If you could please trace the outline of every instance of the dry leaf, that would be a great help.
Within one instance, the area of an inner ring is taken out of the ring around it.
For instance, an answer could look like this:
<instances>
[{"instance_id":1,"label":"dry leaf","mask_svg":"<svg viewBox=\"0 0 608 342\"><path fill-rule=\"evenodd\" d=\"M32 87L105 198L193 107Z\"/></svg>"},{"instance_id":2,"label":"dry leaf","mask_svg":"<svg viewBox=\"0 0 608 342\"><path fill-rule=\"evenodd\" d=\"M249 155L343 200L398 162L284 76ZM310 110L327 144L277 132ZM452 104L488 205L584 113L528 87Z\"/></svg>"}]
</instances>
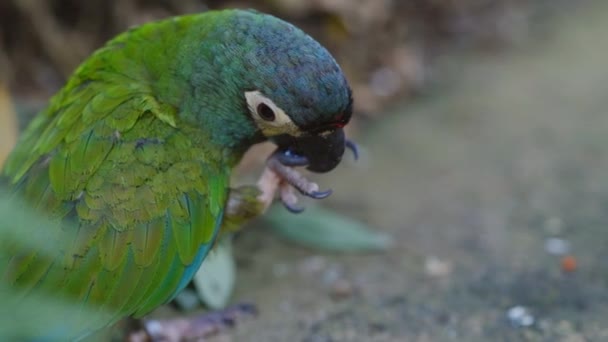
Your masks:
<instances>
[{"instance_id":1,"label":"dry leaf","mask_svg":"<svg viewBox=\"0 0 608 342\"><path fill-rule=\"evenodd\" d=\"M14 108L11 102L8 90L4 84L0 83L0 169L12 149L17 139L17 129L16 118Z\"/></svg>"}]
</instances>

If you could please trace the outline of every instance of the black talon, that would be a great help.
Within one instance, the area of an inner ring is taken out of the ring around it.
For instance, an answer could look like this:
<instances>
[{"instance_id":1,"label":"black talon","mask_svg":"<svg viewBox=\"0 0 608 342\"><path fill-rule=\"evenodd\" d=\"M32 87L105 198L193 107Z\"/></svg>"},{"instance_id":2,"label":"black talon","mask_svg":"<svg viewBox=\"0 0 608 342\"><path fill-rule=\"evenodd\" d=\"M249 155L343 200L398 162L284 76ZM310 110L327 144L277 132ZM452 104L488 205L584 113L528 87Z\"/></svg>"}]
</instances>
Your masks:
<instances>
[{"instance_id":1,"label":"black talon","mask_svg":"<svg viewBox=\"0 0 608 342\"><path fill-rule=\"evenodd\" d=\"M359 152L357 144L350 140L345 140L345 146L353 153L355 161L356 160L358 160L359 156Z\"/></svg>"},{"instance_id":2,"label":"black talon","mask_svg":"<svg viewBox=\"0 0 608 342\"><path fill-rule=\"evenodd\" d=\"M333 190L330 189L326 191L315 191L310 193L306 193L304 194L314 199L323 199L328 197L332 194Z\"/></svg>"},{"instance_id":3,"label":"black talon","mask_svg":"<svg viewBox=\"0 0 608 342\"><path fill-rule=\"evenodd\" d=\"M297 214L301 213L306 209L303 207L301 207L290 204L284 201L281 201L285 208L290 212L294 214Z\"/></svg>"},{"instance_id":4,"label":"black talon","mask_svg":"<svg viewBox=\"0 0 608 342\"><path fill-rule=\"evenodd\" d=\"M293 153L291 150L288 149L283 151L278 151L275 153L276 157L283 165L292 167L301 166L305 166L309 164L309 159L304 156Z\"/></svg>"}]
</instances>

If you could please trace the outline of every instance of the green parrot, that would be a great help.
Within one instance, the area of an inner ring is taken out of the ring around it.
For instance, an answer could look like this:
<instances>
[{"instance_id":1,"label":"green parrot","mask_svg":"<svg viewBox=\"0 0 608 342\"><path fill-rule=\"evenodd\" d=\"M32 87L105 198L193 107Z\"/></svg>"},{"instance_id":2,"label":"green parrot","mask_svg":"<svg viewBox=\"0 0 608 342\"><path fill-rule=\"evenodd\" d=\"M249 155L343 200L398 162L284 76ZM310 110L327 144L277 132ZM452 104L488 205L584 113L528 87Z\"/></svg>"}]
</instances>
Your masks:
<instances>
[{"instance_id":1,"label":"green parrot","mask_svg":"<svg viewBox=\"0 0 608 342\"><path fill-rule=\"evenodd\" d=\"M303 31L275 17L250 10L226 10L176 17L139 26L117 36L85 60L62 88L28 126L5 165L1 176L10 192L47 217L46 224L29 230L44 247L17 239L4 239L0 244L0 285L16 290L15 311L36 293L75 304L80 308L47 324L44 334L15 336L10 340L76 340L128 316L141 317L172 298L187 285L220 234L234 230L246 220L262 213L277 193L289 210L297 212L295 191L317 199L330 195L296 171L298 165L319 173L334 170L348 147L356 152L354 144L345 139L343 128L350 120L353 108L352 94L343 72L328 51ZM230 174L249 147L270 139L278 148L269 158L259 186L230 187Z\"/></svg>"}]
</instances>

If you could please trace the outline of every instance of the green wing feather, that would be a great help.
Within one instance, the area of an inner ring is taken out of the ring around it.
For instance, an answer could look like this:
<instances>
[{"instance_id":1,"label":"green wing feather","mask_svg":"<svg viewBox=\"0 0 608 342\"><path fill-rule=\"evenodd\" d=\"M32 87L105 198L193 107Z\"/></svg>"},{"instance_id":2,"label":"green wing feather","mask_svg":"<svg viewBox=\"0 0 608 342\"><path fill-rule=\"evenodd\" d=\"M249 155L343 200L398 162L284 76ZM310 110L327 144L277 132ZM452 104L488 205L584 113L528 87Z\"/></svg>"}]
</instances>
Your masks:
<instances>
[{"instance_id":1,"label":"green wing feather","mask_svg":"<svg viewBox=\"0 0 608 342\"><path fill-rule=\"evenodd\" d=\"M127 315L142 315L171 298L185 282L212 244L220 225L227 197L230 169L222 161L222 152L205 145L205 135L191 127L180 127L175 108L165 105L155 98L148 87L134 76L122 74L111 68L112 63L106 63L104 51L130 48L125 39L120 38L100 51L78 69L67 85L35 119L27 129L5 166L4 173L17 194L24 197L33 207L45 212L52 218L46 227L39 229L55 252L42 251L20 242L11 243L0 259L0 274L4 282L19 288L24 299L31 290L44 292L95 308L98 314L94 316L61 318L82 331L95 330Z\"/></svg>"}]
</instances>

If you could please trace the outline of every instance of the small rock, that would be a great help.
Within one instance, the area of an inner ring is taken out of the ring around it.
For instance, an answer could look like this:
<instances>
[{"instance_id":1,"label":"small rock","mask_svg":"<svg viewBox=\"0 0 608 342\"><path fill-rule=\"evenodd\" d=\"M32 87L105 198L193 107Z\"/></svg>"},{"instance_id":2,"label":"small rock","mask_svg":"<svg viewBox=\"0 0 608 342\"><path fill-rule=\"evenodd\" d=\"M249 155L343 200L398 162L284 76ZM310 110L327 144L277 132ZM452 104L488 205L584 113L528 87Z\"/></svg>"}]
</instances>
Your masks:
<instances>
[{"instance_id":1,"label":"small rock","mask_svg":"<svg viewBox=\"0 0 608 342\"><path fill-rule=\"evenodd\" d=\"M555 255L564 255L569 253L570 249L570 245L569 241L559 238L549 238L545 240L545 251L550 254Z\"/></svg>"},{"instance_id":2,"label":"small rock","mask_svg":"<svg viewBox=\"0 0 608 342\"><path fill-rule=\"evenodd\" d=\"M438 257L432 256L427 258L425 261L425 270L427 275L434 277L440 277L445 276L450 274L452 270L452 265L450 262L442 261Z\"/></svg>"},{"instance_id":3,"label":"small rock","mask_svg":"<svg viewBox=\"0 0 608 342\"><path fill-rule=\"evenodd\" d=\"M353 295L355 290L353 284L347 280L343 279L338 279L340 280L335 281L331 288L330 293L330 297L334 300L343 300L348 298Z\"/></svg>"},{"instance_id":4,"label":"small rock","mask_svg":"<svg viewBox=\"0 0 608 342\"><path fill-rule=\"evenodd\" d=\"M522 306L514 306L507 311L507 317L510 323L515 327L519 328L524 327L528 327L532 326L535 322L535 318L529 311L526 307Z\"/></svg>"},{"instance_id":5,"label":"small rock","mask_svg":"<svg viewBox=\"0 0 608 342\"><path fill-rule=\"evenodd\" d=\"M575 257L571 255L566 255L560 260L560 264L562 271L569 273L576 271L578 264L576 257Z\"/></svg>"}]
</instances>

